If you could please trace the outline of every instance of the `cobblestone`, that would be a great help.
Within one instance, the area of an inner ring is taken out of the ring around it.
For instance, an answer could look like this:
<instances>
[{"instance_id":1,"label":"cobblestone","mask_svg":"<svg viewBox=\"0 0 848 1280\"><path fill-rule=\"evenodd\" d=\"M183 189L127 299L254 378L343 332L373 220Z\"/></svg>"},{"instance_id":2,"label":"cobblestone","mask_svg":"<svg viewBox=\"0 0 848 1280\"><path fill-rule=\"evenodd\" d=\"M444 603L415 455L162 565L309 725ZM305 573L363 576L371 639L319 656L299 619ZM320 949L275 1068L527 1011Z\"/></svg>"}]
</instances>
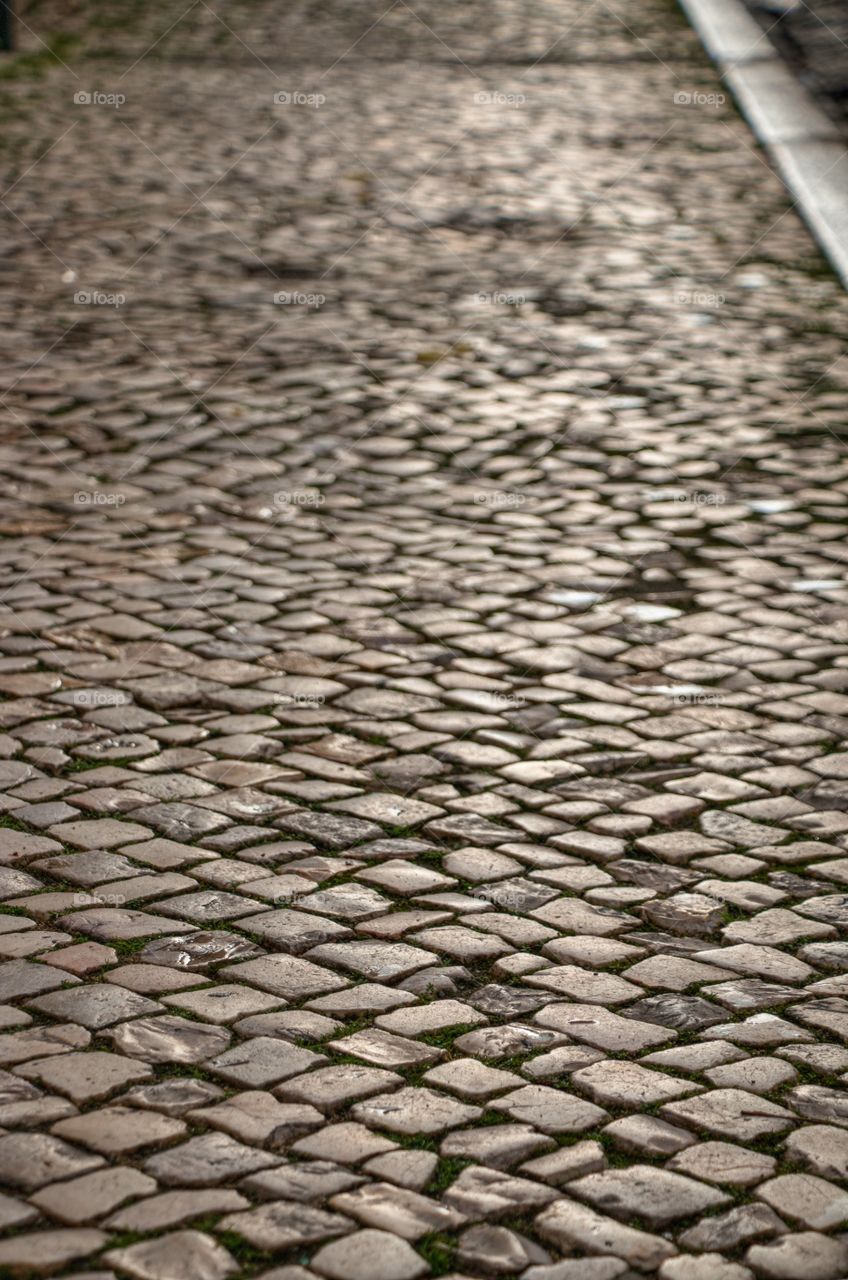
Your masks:
<instances>
[{"instance_id":1,"label":"cobblestone","mask_svg":"<svg viewBox=\"0 0 848 1280\"><path fill-rule=\"evenodd\" d=\"M413 1280L429 1275L530 1280L840 1280L846 1271L848 964L848 607L843 333L848 307L682 19L662 1L492 0L485 12L442 2L284 6L272 0L75 6L19 5L25 60L0 67L6 243L0 285L8 389L0 405L0 1083L0 1271L91 1280Z\"/></svg>"}]
</instances>

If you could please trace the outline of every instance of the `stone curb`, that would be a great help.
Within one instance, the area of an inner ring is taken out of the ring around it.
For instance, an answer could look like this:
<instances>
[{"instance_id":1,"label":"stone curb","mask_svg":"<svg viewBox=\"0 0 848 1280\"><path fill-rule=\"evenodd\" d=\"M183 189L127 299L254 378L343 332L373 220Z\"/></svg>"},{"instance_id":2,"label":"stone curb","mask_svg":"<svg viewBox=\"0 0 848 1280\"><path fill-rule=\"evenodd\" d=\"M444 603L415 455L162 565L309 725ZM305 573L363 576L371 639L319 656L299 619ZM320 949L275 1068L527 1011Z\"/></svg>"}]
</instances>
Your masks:
<instances>
[{"instance_id":1,"label":"stone curb","mask_svg":"<svg viewBox=\"0 0 848 1280\"><path fill-rule=\"evenodd\" d=\"M844 285L848 288L848 152L835 125L792 74L757 23L738 0L678 0L756 136L762 144L804 218Z\"/></svg>"}]
</instances>

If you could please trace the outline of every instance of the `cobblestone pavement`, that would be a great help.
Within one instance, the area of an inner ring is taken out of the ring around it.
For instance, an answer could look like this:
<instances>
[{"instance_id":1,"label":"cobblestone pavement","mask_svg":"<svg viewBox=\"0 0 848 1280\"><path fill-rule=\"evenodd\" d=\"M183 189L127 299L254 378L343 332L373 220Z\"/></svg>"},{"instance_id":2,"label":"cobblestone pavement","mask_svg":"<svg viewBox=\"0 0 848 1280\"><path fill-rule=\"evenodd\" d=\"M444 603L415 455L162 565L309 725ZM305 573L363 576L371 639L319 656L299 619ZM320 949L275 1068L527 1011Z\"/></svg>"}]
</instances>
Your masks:
<instances>
[{"instance_id":1,"label":"cobblestone pavement","mask_svg":"<svg viewBox=\"0 0 848 1280\"><path fill-rule=\"evenodd\" d=\"M848 1274L848 895L848 588L846 584L845 301L677 13L665 0L342 3L158 4L63 8L44 2L22 9L32 60L2 82L5 229L0 295L7 390L0 441L0 894L0 1274L143 1280L411 1280L427 1274L536 1280L838 1280ZM36 40L60 28L62 65L49 68Z\"/></svg>"}]
</instances>

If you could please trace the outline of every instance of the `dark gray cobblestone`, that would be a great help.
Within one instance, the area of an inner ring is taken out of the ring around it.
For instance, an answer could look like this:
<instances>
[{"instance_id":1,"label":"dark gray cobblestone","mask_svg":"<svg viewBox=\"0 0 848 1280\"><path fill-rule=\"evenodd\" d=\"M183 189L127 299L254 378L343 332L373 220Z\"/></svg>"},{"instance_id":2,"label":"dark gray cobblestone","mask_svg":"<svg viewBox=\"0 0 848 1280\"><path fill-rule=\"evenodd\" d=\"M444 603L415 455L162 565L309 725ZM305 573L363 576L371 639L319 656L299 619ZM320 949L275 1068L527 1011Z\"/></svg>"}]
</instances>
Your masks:
<instances>
[{"instance_id":1,"label":"dark gray cobblestone","mask_svg":"<svg viewBox=\"0 0 848 1280\"><path fill-rule=\"evenodd\" d=\"M588 6L569 0L414 6L231 4L60 7L33 1L21 11L32 59L2 78L5 239L0 289L7 378L0 451L0 1273L114 1280L410 1280L427 1274L531 1280L838 1280L848 1274L848 978L848 585L845 568L844 299L675 10L663 1ZM59 65L38 49L59 30Z\"/></svg>"}]
</instances>

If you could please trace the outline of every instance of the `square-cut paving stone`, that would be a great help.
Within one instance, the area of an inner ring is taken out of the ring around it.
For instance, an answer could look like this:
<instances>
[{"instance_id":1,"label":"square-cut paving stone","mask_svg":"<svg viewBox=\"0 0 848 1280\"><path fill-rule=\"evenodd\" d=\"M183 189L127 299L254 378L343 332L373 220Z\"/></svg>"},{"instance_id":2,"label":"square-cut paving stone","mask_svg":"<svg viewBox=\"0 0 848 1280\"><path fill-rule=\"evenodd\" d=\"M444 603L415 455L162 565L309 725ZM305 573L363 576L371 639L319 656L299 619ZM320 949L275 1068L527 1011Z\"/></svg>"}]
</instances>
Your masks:
<instances>
[{"instance_id":1,"label":"square-cut paving stone","mask_svg":"<svg viewBox=\"0 0 848 1280\"><path fill-rule=\"evenodd\" d=\"M324 919L320 915L285 908L239 918L238 927L281 951L298 955L324 943L338 941L352 936L352 930L336 921Z\"/></svg>"},{"instance_id":2,"label":"square-cut paving stone","mask_svg":"<svg viewBox=\"0 0 848 1280\"><path fill-rule=\"evenodd\" d=\"M97 1171L44 1188L31 1197L31 1202L47 1215L67 1225L81 1225L98 1219L129 1200L149 1195L158 1188L155 1180L133 1168L110 1168Z\"/></svg>"},{"instance_id":3,"label":"square-cut paving stone","mask_svg":"<svg viewBox=\"0 0 848 1280\"><path fill-rule=\"evenodd\" d=\"M606 1060L578 1069L571 1077L571 1083L598 1103L616 1108L634 1108L670 1100L699 1090L702 1086L647 1069L635 1063L615 1060Z\"/></svg>"},{"instance_id":4,"label":"square-cut paving stone","mask_svg":"<svg viewBox=\"0 0 848 1280\"><path fill-rule=\"evenodd\" d=\"M440 816L444 811L436 806L390 792L372 792L365 795L342 801L334 802L330 807L337 812L348 813L356 817L374 821L390 827L412 827Z\"/></svg>"},{"instance_id":5,"label":"square-cut paving stone","mask_svg":"<svg viewBox=\"0 0 848 1280\"><path fill-rule=\"evenodd\" d=\"M162 1183L184 1187L210 1187L233 1181L256 1170L272 1167L280 1162L280 1157L256 1149L236 1140L222 1132L212 1132L194 1138L149 1157L144 1165L145 1171Z\"/></svg>"},{"instance_id":6,"label":"square-cut paving stone","mask_svg":"<svg viewBox=\"0 0 848 1280\"><path fill-rule=\"evenodd\" d=\"M345 883L299 897L297 905L300 910L324 914L354 923L384 914L391 905L391 899L385 897L369 886L352 883Z\"/></svg>"},{"instance_id":7,"label":"square-cut paving stone","mask_svg":"<svg viewBox=\"0 0 848 1280\"><path fill-rule=\"evenodd\" d=\"M61 916L57 923L69 932L83 934L102 941L126 941L142 938L155 938L169 934L183 934L195 926L154 914L128 908L91 906L85 909Z\"/></svg>"},{"instance_id":8,"label":"square-cut paving stone","mask_svg":"<svg viewBox=\"0 0 848 1280\"><path fill-rule=\"evenodd\" d=\"M453 1048L469 1055L486 1059L508 1058L552 1048L563 1044L568 1037L557 1031L515 1023L482 1028L462 1034L453 1043Z\"/></svg>"},{"instance_id":9,"label":"square-cut paving stone","mask_svg":"<svg viewBox=\"0 0 848 1280\"><path fill-rule=\"evenodd\" d=\"M423 1078L427 1084L447 1090L471 1101L480 1101L520 1086L523 1081L513 1073L489 1067L473 1058L459 1058L440 1065L426 1072Z\"/></svg>"},{"instance_id":10,"label":"square-cut paving stone","mask_svg":"<svg viewBox=\"0 0 848 1280\"><path fill-rule=\"evenodd\" d=\"M428 1265L409 1243L388 1231L365 1229L348 1234L342 1239L322 1246L310 1261L310 1269L331 1280L416 1280L430 1272Z\"/></svg>"},{"instance_id":11,"label":"square-cut paving stone","mask_svg":"<svg viewBox=\"0 0 848 1280\"><path fill-rule=\"evenodd\" d=\"M354 1190L343 1192L331 1198L330 1205L334 1210L354 1218L366 1226L389 1230L394 1234L410 1241L415 1241L432 1232L450 1231L465 1223L465 1215L455 1209L423 1196L413 1191L385 1182L365 1184Z\"/></svg>"},{"instance_id":12,"label":"square-cut paving stone","mask_svg":"<svg viewBox=\"0 0 848 1280\"><path fill-rule=\"evenodd\" d=\"M767 1094L783 1085L796 1080L798 1075L789 1063L776 1057L768 1057L760 1055L745 1061L723 1065L707 1070L704 1074L711 1084L717 1087L739 1088L758 1094Z\"/></svg>"},{"instance_id":13,"label":"square-cut paving stone","mask_svg":"<svg viewBox=\"0 0 848 1280\"><path fill-rule=\"evenodd\" d=\"M590 1004L551 1004L535 1014L534 1021L542 1026L561 1031L579 1041L609 1052L639 1052L676 1038L676 1032L658 1025L620 1016L599 1006Z\"/></svg>"},{"instance_id":14,"label":"square-cut paving stone","mask_svg":"<svg viewBox=\"0 0 848 1280\"><path fill-rule=\"evenodd\" d=\"M532 1125L543 1133L551 1134L584 1132L597 1126L609 1117L604 1110L567 1091L533 1084L523 1086L504 1096L488 1103L491 1109L505 1114L515 1121Z\"/></svg>"},{"instance_id":15,"label":"square-cut paving stone","mask_svg":"<svg viewBox=\"0 0 848 1280\"><path fill-rule=\"evenodd\" d=\"M7 1133L0 1136L0 1178L6 1186L31 1191L48 1184L91 1172L105 1165L102 1157L80 1149L55 1136L37 1133Z\"/></svg>"},{"instance_id":16,"label":"square-cut paving stone","mask_svg":"<svg viewBox=\"0 0 848 1280\"><path fill-rule=\"evenodd\" d=\"M37 857L61 853L61 843L57 840L30 834L11 829L3 829L0 835L0 865L14 865L28 862Z\"/></svg>"},{"instance_id":17,"label":"square-cut paving stone","mask_svg":"<svg viewBox=\"0 0 848 1280\"><path fill-rule=\"evenodd\" d=\"M437 1061L444 1053L439 1048L414 1041L377 1028L366 1028L351 1035L329 1041L328 1047L361 1059L376 1066L391 1068L399 1068Z\"/></svg>"},{"instance_id":18,"label":"square-cut paving stone","mask_svg":"<svg viewBox=\"0 0 848 1280\"><path fill-rule=\"evenodd\" d=\"M745 1187L755 1185L772 1176L777 1163L773 1157L726 1142L711 1141L696 1144L677 1154L670 1160L667 1167L673 1171L710 1182Z\"/></svg>"},{"instance_id":19,"label":"square-cut paving stone","mask_svg":"<svg viewBox=\"0 0 848 1280\"><path fill-rule=\"evenodd\" d=\"M421 931L410 936L412 941L441 954L447 955L463 963L474 964L512 953L513 947L496 936L481 933L463 926L450 926L446 925Z\"/></svg>"},{"instance_id":20,"label":"square-cut paving stone","mask_svg":"<svg viewBox=\"0 0 848 1280\"><path fill-rule=\"evenodd\" d=\"M380 839L384 834L382 828L373 822L336 814L312 812L306 808L295 813L284 814L276 819L274 825L283 830L332 849L345 849L368 840Z\"/></svg>"},{"instance_id":21,"label":"square-cut paving stone","mask_svg":"<svg viewBox=\"0 0 848 1280\"><path fill-rule=\"evenodd\" d=\"M203 1062L227 1048L231 1034L223 1028L168 1014L156 1017L140 1018L121 1024L107 1033L115 1047L129 1056L153 1063L172 1063L193 1064Z\"/></svg>"},{"instance_id":22,"label":"square-cut paving stone","mask_svg":"<svg viewBox=\"0 0 848 1280\"><path fill-rule=\"evenodd\" d=\"M274 955L230 965L220 971L223 977L255 985L264 990L288 1000L299 1000L327 992L339 990L350 985L349 979L343 978L326 968L295 956Z\"/></svg>"},{"instance_id":23,"label":"square-cut paving stone","mask_svg":"<svg viewBox=\"0 0 848 1280\"><path fill-rule=\"evenodd\" d=\"M61 1120L53 1126L52 1131L57 1136L82 1145L106 1156L119 1156L132 1153L151 1145L162 1146L184 1135L187 1126L181 1120L156 1113L147 1113L128 1107L115 1105L110 1107Z\"/></svg>"},{"instance_id":24,"label":"square-cut paving stone","mask_svg":"<svg viewBox=\"0 0 848 1280\"><path fill-rule=\"evenodd\" d=\"M107 965L117 962L117 955L113 948L94 942L86 942L72 945L44 956L44 963L54 966L78 977L84 977L101 969Z\"/></svg>"},{"instance_id":25,"label":"square-cut paving stone","mask_svg":"<svg viewBox=\"0 0 848 1280\"><path fill-rule=\"evenodd\" d=\"M29 1007L56 1018L78 1023L92 1030L100 1029L126 1019L155 1013L163 1008L159 1003L111 984L105 983L95 983L68 990L57 991L30 1001Z\"/></svg>"},{"instance_id":26,"label":"square-cut paving stone","mask_svg":"<svg viewBox=\"0 0 848 1280\"><path fill-rule=\"evenodd\" d=\"M238 1192L230 1189L213 1189L207 1190L171 1191L151 1196L119 1210L111 1215L104 1224L110 1229L125 1232L149 1232L165 1230L214 1213L230 1212L249 1207L249 1201Z\"/></svg>"},{"instance_id":27,"label":"square-cut paving stone","mask_svg":"<svg viewBox=\"0 0 848 1280\"><path fill-rule=\"evenodd\" d=\"M387 943L360 941L321 944L306 953L309 960L354 972L376 982L388 982L403 978L420 969L437 962L437 957L431 952L403 943Z\"/></svg>"},{"instance_id":28,"label":"square-cut paving stone","mask_svg":"<svg viewBox=\"0 0 848 1280\"><path fill-rule=\"evenodd\" d=\"M473 1221L484 1219L496 1219L509 1214L521 1213L544 1206L556 1198L558 1193L553 1187L482 1166L472 1166L462 1170L444 1194L445 1202Z\"/></svg>"},{"instance_id":29,"label":"square-cut paving stone","mask_svg":"<svg viewBox=\"0 0 848 1280\"><path fill-rule=\"evenodd\" d=\"M298 1141L290 1148L293 1154L345 1164L356 1164L369 1158L395 1149L398 1145L383 1134L375 1133L364 1125L356 1122L348 1121L326 1126L323 1130Z\"/></svg>"},{"instance_id":30,"label":"square-cut paving stone","mask_svg":"<svg viewBox=\"0 0 848 1280\"><path fill-rule=\"evenodd\" d=\"M415 1036L456 1026L473 1025L486 1022L486 1017L466 1003L451 999L445 999L407 1009L400 1009L394 1012L380 1016L375 1021L378 1028L404 1035Z\"/></svg>"},{"instance_id":31,"label":"square-cut paving stone","mask_svg":"<svg viewBox=\"0 0 848 1280\"><path fill-rule=\"evenodd\" d=\"M96 1253L108 1240L106 1234L98 1229L47 1230L25 1233L0 1241L0 1269L13 1276L48 1275Z\"/></svg>"},{"instance_id":32,"label":"square-cut paving stone","mask_svg":"<svg viewBox=\"0 0 848 1280\"><path fill-rule=\"evenodd\" d=\"M238 984L224 984L199 991L163 997L163 1004L187 1011L209 1022L226 1025L246 1016L279 1008L284 1002L280 997L272 996Z\"/></svg>"},{"instance_id":33,"label":"square-cut paving stone","mask_svg":"<svg viewBox=\"0 0 848 1280\"><path fill-rule=\"evenodd\" d=\"M134 841L144 841L154 834L149 828L130 821L120 821L110 818L61 823L51 828L51 836L55 839L85 850L105 850Z\"/></svg>"},{"instance_id":34,"label":"square-cut paving stone","mask_svg":"<svg viewBox=\"0 0 848 1280\"><path fill-rule=\"evenodd\" d=\"M298 1138L323 1125L325 1119L320 1112L310 1105L294 1105L279 1101L270 1093L262 1091L244 1091L210 1107L199 1108L188 1113L188 1120L218 1129L241 1141L256 1145L268 1145L274 1150L282 1149Z\"/></svg>"},{"instance_id":35,"label":"square-cut paving stone","mask_svg":"<svg viewBox=\"0 0 848 1280\"><path fill-rule=\"evenodd\" d=\"M76 979L69 979L68 975L49 967L21 959L0 964L0 1001L12 1000L54 990Z\"/></svg>"},{"instance_id":36,"label":"square-cut paving stone","mask_svg":"<svg viewBox=\"0 0 848 1280\"><path fill-rule=\"evenodd\" d=\"M589 1175L569 1184L569 1194L586 1201L599 1210L627 1220L635 1216L653 1227L704 1212L730 1202L729 1195L687 1177L648 1165L633 1164L625 1169L611 1169Z\"/></svg>"},{"instance_id":37,"label":"square-cut paving stone","mask_svg":"<svg viewBox=\"0 0 848 1280\"><path fill-rule=\"evenodd\" d=\"M526 984L573 998L601 1004L605 1006L627 1002L635 999L643 994L642 988L616 975L587 970L575 965L560 965L545 969L543 972L527 975Z\"/></svg>"},{"instance_id":38,"label":"square-cut paving stone","mask_svg":"<svg viewBox=\"0 0 848 1280\"><path fill-rule=\"evenodd\" d=\"M307 1007L312 1010L344 1018L355 1016L379 1014L416 1003L416 996L411 992L376 983L364 982L353 985L346 989L317 997L309 1001Z\"/></svg>"},{"instance_id":39,"label":"square-cut paving stone","mask_svg":"<svg viewBox=\"0 0 848 1280\"><path fill-rule=\"evenodd\" d=\"M372 1096L403 1084L403 1076L380 1068L344 1064L322 1067L297 1077L278 1087L276 1093L280 1098L308 1103L322 1111L330 1112L351 1102Z\"/></svg>"},{"instance_id":40,"label":"square-cut paving stone","mask_svg":"<svg viewBox=\"0 0 848 1280\"><path fill-rule=\"evenodd\" d=\"M443 874L426 865L422 865L403 859L391 859L378 866L366 868L356 874L356 879L393 894L404 896L419 894L450 888L456 884L455 878Z\"/></svg>"},{"instance_id":41,"label":"square-cut paving stone","mask_svg":"<svg viewBox=\"0 0 848 1280\"><path fill-rule=\"evenodd\" d=\"M796 1276L804 1280L839 1280L848 1273L848 1241L809 1231L789 1233L772 1243L752 1245L745 1255L745 1262L766 1280L795 1280Z\"/></svg>"},{"instance_id":42,"label":"square-cut paving stone","mask_svg":"<svg viewBox=\"0 0 848 1280\"><path fill-rule=\"evenodd\" d=\"M222 1280L238 1271L238 1265L230 1253L208 1235L197 1231L188 1230L170 1233L151 1240L108 1251L103 1256L103 1261L135 1280Z\"/></svg>"},{"instance_id":43,"label":"square-cut paving stone","mask_svg":"<svg viewBox=\"0 0 848 1280\"><path fill-rule=\"evenodd\" d=\"M16 1070L27 1078L37 1080L49 1089L68 1097L78 1106L103 1099L132 1083L148 1079L153 1074L150 1067L122 1056L98 1050L85 1053L75 1052L18 1066Z\"/></svg>"},{"instance_id":44,"label":"square-cut paving stone","mask_svg":"<svg viewBox=\"0 0 848 1280\"><path fill-rule=\"evenodd\" d=\"M257 909L257 899L211 889L180 895L162 900L156 903L158 909L166 914L197 925L213 924L219 921L227 921L254 914Z\"/></svg>"},{"instance_id":45,"label":"square-cut paving stone","mask_svg":"<svg viewBox=\"0 0 848 1280\"><path fill-rule=\"evenodd\" d=\"M408 1087L386 1095L382 1095L354 1105L351 1113L355 1120L376 1128L407 1135L436 1134L480 1118L480 1108L462 1103L426 1088Z\"/></svg>"},{"instance_id":46,"label":"square-cut paving stone","mask_svg":"<svg viewBox=\"0 0 848 1280\"><path fill-rule=\"evenodd\" d=\"M791 1112L775 1103L738 1089L718 1089L693 1098L673 1102L662 1107L662 1114L674 1123L743 1142L750 1142L768 1134L783 1132L793 1124L794 1118Z\"/></svg>"},{"instance_id":47,"label":"square-cut paving stone","mask_svg":"<svg viewBox=\"0 0 848 1280\"><path fill-rule=\"evenodd\" d=\"M626 1259L630 1266L640 1271L652 1271L677 1252L674 1245L661 1237L617 1222L587 1206L562 1198L541 1212L534 1224L536 1230L543 1239L551 1242L563 1252L570 1252L575 1246L591 1253L617 1256Z\"/></svg>"},{"instance_id":48,"label":"square-cut paving stone","mask_svg":"<svg viewBox=\"0 0 848 1280\"><path fill-rule=\"evenodd\" d=\"M790 954L784 953L771 946L740 943L732 946L703 950L694 954L694 959L743 974L758 977L778 983L801 983L816 972L808 965Z\"/></svg>"},{"instance_id":49,"label":"square-cut paving stone","mask_svg":"<svg viewBox=\"0 0 848 1280\"><path fill-rule=\"evenodd\" d=\"M213 1058L208 1063L208 1070L228 1083L244 1088L262 1088L272 1086L326 1062L325 1056L276 1038L259 1036L242 1042Z\"/></svg>"},{"instance_id":50,"label":"square-cut paving stone","mask_svg":"<svg viewBox=\"0 0 848 1280\"><path fill-rule=\"evenodd\" d=\"M619 934L635 927L638 923L635 918L616 911L593 907L575 898L560 898L529 912L533 917L566 933L586 934L595 937L604 937Z\"/></svg>"}]
</instances>

